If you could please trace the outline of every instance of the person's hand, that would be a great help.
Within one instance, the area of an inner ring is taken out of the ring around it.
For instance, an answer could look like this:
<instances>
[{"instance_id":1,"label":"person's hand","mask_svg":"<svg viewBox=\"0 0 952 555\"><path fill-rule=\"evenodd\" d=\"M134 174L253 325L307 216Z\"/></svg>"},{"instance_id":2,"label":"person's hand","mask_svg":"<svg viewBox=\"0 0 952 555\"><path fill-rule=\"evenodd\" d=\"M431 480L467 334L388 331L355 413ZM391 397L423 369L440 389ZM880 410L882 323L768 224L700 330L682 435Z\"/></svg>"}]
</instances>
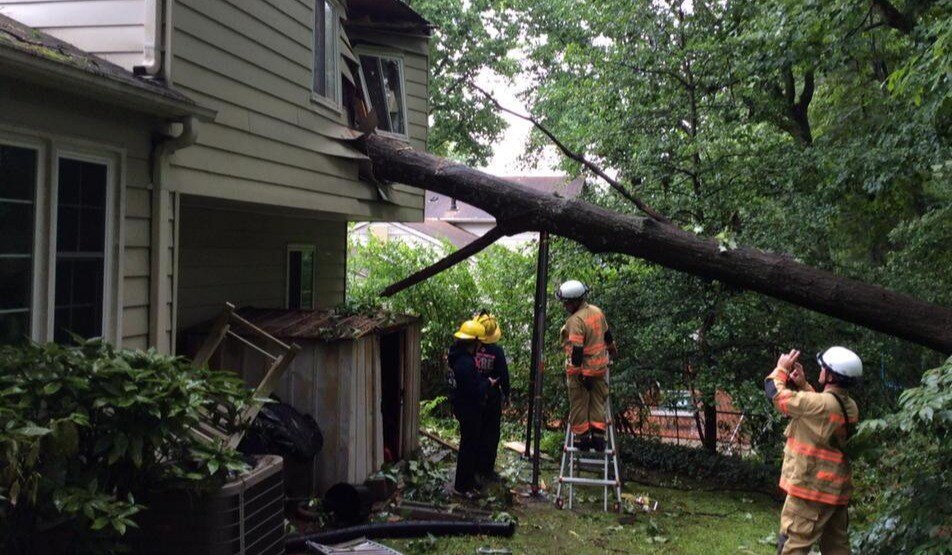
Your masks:
<instances>
[{"instance_id":1,"label":"person's hand","mask_svg":"<svg viewBox=\"0 0 952 555\"><path fill-rule=\"evenodd\" d=\"M793 366L794 368L792 372L790 373L789 378L799 389L803 389L807 384L807 382L804 370L802 366L799 362L795 362Z\"/></svg>"},{"instance_id":2,"label":"person's hand","mask_svg":"<svg viewBox=\"0 0 952 555\"><path fill-rule=\"evenodd\" d=\"M781 368L789 374L793 368L800 354L799 350L792 349L789 353L785 354L781 354L779 358L777 363L777 367Z\"/></svg>"},{"instance_id":3,"label":"person's hand","mask_svg":"<svg viewBox=\"0 0 952 555\"><path fill-rule=\"evenodd\" d=\"M510 400L508 396L504 396L502 402L502 409L504 410L508 410L510 405Z\"/></svg>"}]
</instances>

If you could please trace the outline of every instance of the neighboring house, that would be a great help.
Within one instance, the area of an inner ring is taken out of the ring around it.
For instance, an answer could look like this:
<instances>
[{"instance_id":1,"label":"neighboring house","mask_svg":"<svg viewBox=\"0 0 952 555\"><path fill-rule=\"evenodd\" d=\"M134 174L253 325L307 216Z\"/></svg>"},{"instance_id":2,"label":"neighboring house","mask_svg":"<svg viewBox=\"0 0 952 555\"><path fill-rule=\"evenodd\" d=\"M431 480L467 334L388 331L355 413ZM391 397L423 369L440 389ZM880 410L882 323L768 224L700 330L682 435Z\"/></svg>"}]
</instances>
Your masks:
<instances>
[{"instance_id":1,"label":"neighboring house","mask_svg":"<svg viewBox=\"0 0 952 555\"><path fill-rule=\"evenodd\" d=\"M380 130L421 150L426 145L429 24L400 0L139 0L33 2L0 0L0 345L31 340L69 342L71 333L105 339L128 348L154 348L163 353L183 352L185 331L215 317L226 303L295 313L335 307L345 299L348 221L419 221L423 219L424 193L399 184L383 185L361 179L370 163L353 145L356 123L373 110ZM342 403L342 410L364 410L374 396L368 377ZM363 366L381 379L380 357ZM383 351L385 340L374 337L372 347ZM419 352L419 340L406 348Z\"/></svg>"},{"instance_id":2,"label":"neighboring house","mask_svg":"<svg viewBox=\"0 0 952 555\"><path fill-rule=\"evenodd\" d=\"M413 246L424 245L442 248L446 241L459 248L482 236L495 226L495 219L488 213L473 206L439 194L427 192L424 223L374 222L360 222L353 227L352 235L359 242L364 242L370 234L382 240L397 240ZM504 179L535 190L574 199L581 194L584 182L581 177L570 181L564 176L504 176ZM530 232L504 237L497 242L509 248L518 249L535 240L538 234Z\"/></svg>"},{"instance_id":3,"label":"neighboring house","mask_svg":"<svg viewBox=\"0 0 952 555\"><path fill-rule=\"evenodd\" d=\"M144 0L29 2L0 0L0 103L0 161L0 341L65 339L68 331L103 336L124 346L174 352L180 331L214 316L225 302L269 308L329 308L344 301L347 222L355 220L416 221L423 219L423 193L406 186L379 187L359 178L367 158L350 145L357 115L369 107L376 112L379 129L422 150L427 138L428 23L400 0L302 0L241 2L228 0Z\"/></svg>"}]
</instances>

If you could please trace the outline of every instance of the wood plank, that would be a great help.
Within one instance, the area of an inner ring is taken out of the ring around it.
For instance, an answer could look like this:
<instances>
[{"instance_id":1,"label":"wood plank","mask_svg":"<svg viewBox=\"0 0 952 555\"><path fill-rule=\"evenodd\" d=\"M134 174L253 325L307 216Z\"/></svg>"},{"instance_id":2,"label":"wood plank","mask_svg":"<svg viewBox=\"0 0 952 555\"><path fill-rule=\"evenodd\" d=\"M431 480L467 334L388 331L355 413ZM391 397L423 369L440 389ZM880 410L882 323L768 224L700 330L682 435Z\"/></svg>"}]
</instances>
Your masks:
<instances>
[{"instance_id":1,"label":"wood plank","mask_svg":"<svg viewBox=\"0 0 952 555\"><path fill-rule=\"evenodd\" d=\"M149 249L140 247L131 247L127 245L124 250L123 257L124 268L123 275L125 278L136 277L149 277L150 270L149 255Z\"/></svg>"}]
</instances>

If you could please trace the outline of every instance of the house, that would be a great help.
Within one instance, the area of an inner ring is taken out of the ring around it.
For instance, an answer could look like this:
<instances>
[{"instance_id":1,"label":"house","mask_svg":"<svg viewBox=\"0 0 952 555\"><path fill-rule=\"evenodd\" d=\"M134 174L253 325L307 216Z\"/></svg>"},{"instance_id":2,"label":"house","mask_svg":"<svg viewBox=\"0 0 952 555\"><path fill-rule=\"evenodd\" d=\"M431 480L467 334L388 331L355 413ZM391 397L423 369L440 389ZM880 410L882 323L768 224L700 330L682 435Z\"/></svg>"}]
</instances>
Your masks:
<instances>
[{"instance_id":1,"label":"house","mask_svg":"<svg viewBox=\"0 0 952 555\"><path fill-rule=\"evenodd\" d=\"M358 118L376 120L378 130L420 149L425 148L428 110L427 83L430 24L401 0L143 0L31 2L0 0L0 342L69 340L71 333L101 337L126 347L181 353L185 330L215 317L226 301L241 307L287 310L329 309L344 301L348 221L420 221L423 217L424 194L401 184L384 185L363 179L368 162L352 143Z\"/></svg>"},{"instance_id":2,"label":"house","mask_svg":"<svg viewBox=\"0 0 952 555\"><path fill-rule=\"evenodd\" d=\"M423 194L401 184L385 189L359 178L365 157L350 145L357 112L369 106L376 112L379 130L424 149L427 130L427 50L430 25L400 0L298 0L286 2L234 2L226 0L151 0L24 2L0 0L0 87L0 146L5 168L0 205L4 241L0 242L0 328L5 342L26 336L36 340L66 339L67 331L100 336L129 347L175 352L179 331L215 316L224 302L270 308L331 308L344 300L347 222L356 220L415 221L423 219Z\"/></svg>"},{"instance_id":3,"label":"house","mask_svg":"<svg viewBox=\"0 0 952 555\"><path fill-rule=\"evenodd\" d=\"M437 193L427 193L424 221L415 223L399 222L360 222L355 224L351 232L356 241L364 243L371 235L381 240L397 240L413 246L425 245L441 250L447 241L456 248L460 248L486 233L495 226L495 219L485 211ZM504 179L541 192L575 198L581 194L584 183L582 178L570 180L563 176L531 176L506 176ZM527 232L499 239L498 244L517 250L536 239L537 233Z\"/></svg>"}]
</instances>

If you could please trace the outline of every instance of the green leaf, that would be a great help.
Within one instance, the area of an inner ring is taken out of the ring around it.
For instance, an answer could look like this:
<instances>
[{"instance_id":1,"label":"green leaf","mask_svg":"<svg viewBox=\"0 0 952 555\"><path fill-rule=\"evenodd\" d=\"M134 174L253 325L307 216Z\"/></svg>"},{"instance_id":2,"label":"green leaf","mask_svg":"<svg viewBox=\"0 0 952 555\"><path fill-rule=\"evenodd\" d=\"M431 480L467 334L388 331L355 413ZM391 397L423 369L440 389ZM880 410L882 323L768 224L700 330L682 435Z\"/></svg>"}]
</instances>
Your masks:
<instances>
[{"instance_id":1,"label":"green leaf","mask_svg":"<svg viewBox=\"0 0 952 555\"><path fill-rule=\"evenodd\" d=\"M53 431L48 428L34 425L28 425L11 431L12 434L29 437L44 436L51 433Z\"/></svg>"}]
</instances>

